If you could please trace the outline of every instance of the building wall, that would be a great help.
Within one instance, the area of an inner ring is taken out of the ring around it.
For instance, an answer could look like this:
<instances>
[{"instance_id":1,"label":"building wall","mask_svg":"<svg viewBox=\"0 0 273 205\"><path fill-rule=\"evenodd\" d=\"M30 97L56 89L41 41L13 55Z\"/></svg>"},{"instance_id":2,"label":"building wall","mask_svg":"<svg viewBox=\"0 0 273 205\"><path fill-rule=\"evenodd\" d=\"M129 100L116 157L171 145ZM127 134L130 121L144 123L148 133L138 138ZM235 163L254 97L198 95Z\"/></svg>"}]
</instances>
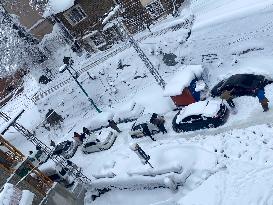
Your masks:
<instances>
[{"instance_id":1,"label":"building wall","mask_svg":"<svg viewBox=\"0 0 273 205\"><path fill-rule=\"evenodd\" d=\"M76 0L74 4L79 4L85 13L86 13L87 17L76 25L72 26L66 18L64 14L66 13L64 12L60 13L56 15L63 23L66 28L70 30L70 31L74 37L79 38L83 36L86 33L91 30L95 30L100 28L99 18L101 17L111 9L114 5L113 1L111 0L99 0L101 1L93 0Z\"/></svg>"},{"instance_id":2,"label":"building wall","mask_svg":"<svg viewBox=\"0 0 273 205\"><path fill-rule=\"evenodd\" d=\"M4 5L6 10L11 14L16 14L19 18L20 24L27 29L27 30L31 28L38 22L43 18L39 12L31 7L29 4L29 0L19 0L21 1L16 1L15 3L12 1L5 1L8 2ZM46 21L41 25L37 25L32 33L32 30L30 31L34 36L40 40L42 39L45 34L51 33L53 26L48 20L44 20Z\"/></svg>"}]
</instances>

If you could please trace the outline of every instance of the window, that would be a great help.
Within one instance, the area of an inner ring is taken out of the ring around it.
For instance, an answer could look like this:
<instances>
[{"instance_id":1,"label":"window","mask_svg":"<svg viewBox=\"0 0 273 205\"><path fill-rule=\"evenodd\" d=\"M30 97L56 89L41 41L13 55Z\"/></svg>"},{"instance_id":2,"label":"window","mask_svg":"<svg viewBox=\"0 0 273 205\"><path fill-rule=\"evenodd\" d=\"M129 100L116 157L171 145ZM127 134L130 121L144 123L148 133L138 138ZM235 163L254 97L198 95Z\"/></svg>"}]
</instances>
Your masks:
<instances>
[{"instance_id":1,"label":"window","mask_svg":"<svg viewBox=\"0 0 273 205\"><path fill-rule=\"evenodd\" d=\"M64 14L65 18L69 21L69 23L73 26L77 24L86 18L86 15L82 8L81 9L80 5L75 5L75 6L71 8L67 11Z\"/></svg>"},{"instance_id":2,"label":"window","mask_svg":"<svg viewBox=\"0 0 273 205\"><path fill-rule=\"evenodd\" d=\"M146 9L148 12L154 19L160 16L164 13L164 9L160 1L158 0L156 0L150 3L146 6Z\"/></svg>"}]
</instances>

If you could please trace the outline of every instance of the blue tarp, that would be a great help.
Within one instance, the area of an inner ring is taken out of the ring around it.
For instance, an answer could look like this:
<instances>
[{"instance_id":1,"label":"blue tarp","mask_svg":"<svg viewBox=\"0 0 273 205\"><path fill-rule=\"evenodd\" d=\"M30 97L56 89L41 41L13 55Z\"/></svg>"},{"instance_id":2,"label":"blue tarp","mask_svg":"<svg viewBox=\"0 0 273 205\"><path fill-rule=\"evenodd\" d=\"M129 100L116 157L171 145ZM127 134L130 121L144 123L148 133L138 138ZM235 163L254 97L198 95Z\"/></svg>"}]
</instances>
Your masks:
<instances>
[{"instance_id":1,"label":"blue tarp","mask_svg":"<svg viewBox=\"0 0 273 205\"><path fill-rule=\"evenodd\" d=\"M191 81L193 82L191 82L189 87L188 88L190 91L192 95L196 102L199 101L200 101L200 91L198 92L195 91L196 83L199 79L195 78L195 79Z\"/></svg>"}]
</instances>

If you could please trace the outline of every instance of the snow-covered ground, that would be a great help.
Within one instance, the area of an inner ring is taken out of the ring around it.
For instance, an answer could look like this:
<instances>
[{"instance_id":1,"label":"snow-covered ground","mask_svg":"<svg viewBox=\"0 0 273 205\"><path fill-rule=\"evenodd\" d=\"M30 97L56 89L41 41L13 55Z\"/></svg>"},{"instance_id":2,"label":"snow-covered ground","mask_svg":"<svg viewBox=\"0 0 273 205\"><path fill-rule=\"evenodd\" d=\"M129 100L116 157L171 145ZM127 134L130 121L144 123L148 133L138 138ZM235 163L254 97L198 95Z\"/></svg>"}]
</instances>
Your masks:
<instances>
[{"instance_id":1,"label":"snow-covered ground","mask_svg":"<svg viewBox=\"0 0 273 205\"><path fill-rule=\"evenodd\" d=\"M71 160L83 169L84 174L93 180L93 187L113 189L92 201L90 190L86 196L86 205L119 204L168 205L172 204L187 205L236 204L240 205L273 204L272 192L273 184L271 175L273 170L273 128L272 104L273 100L273 85L266 86L265 91L271 111L264 113L258 99L253 97L241 97L234 100L238 111L237 115L230 115L227 123L220 127L193 132L176 134L172 129L171 122L177 111L173 111L174 105L170 98L163 96L163 91L156 83L133 48L129 48L89 70L93 80L86 74L82 74L79 79L90 96L103 113L98 115L73 81L62 88L34 104L29 100L36 90L36 86L28 84L25 94L0 110L12 116L24 105L27 110L19 122L28 128L35 131L38 138L47 144L52 140L59 142L72 139L73 131L82 132L83 125L92 128L98 125L107 125L107 120L119 113L123 113L135 103L145 108L144 113L158 112L165 115L168 134L155 134L156 143L149 138L132 139L129 134L133 122L118 124L121 130L112 148L108 150L85 155L79 149ZM182 29L143 39L139 44L166 82L184 65L202 65L205 70L204 78L210 89L219 81L236 73L252 73L261 74L273 78L272 22L273 0L193 0L187 2L187 7L181 11L188 15L173 20L171 16L162 22L162 28L173 25L175 21L179 21L193 13L195 18L190 37L186 40L189 30ZM46 113L50 107L65 118L61 126L48 131L42 125ZM6 136L10 141L25 153L33 147L18 133L11 128ZM143 165L135 153L129 148L130 144L137 142L151 158L152 170L147 164ZM163 61L165 53L174 53L176 64L168 67ZM48 85L41 88L48 88L69 76L59 76ZM80 70L81 66L88 65L88 60L77 59L76 69ZM169 180L178 184L178 191L171 190ZM159 25L151 30L158 31ZM120 61L124 67L120 69Z\"/></svg>"}]
</instances>

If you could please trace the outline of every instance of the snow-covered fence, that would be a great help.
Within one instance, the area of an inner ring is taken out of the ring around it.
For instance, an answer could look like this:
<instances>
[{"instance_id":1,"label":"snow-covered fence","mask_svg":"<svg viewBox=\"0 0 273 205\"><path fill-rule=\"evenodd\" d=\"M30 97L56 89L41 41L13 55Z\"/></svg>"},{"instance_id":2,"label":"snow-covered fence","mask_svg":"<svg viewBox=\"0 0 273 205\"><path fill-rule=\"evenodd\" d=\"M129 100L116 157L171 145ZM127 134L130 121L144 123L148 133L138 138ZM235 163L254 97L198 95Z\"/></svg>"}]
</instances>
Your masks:
<instances>
[{"instance_id":1,"label":"snow-covered fence","mask_svg":"<svg viewBox=\"0 0 273 205\"><path fill-rule=\"evenodd\" d=\"M93 180L92 184L93 185L88 188L90 188L91 196L92 194L96 196L96 190L106 190L104 189L110 190L114 189L125 190L133 190L131 191L137 190L161 188L167 188L173 190L171 191L175 191L179 186L183 186L183 185L191 174L192 174L190 170L189 170L181 173L182 174L170 173L153 176L142 176L142 175L127 177L102 178L95 180Z\"/></svg>"},{"instance_id":2,"label":"snow-covered fence","mask_svg":"<svg viewBox=\"0 0 273 205\"><path fill-rule=\"evenodd\" d=\"M153 32L141 37L135 41L140 42L150 37L155 36L159 36L166 33L170 31L174 31L178 30L182 28L187 29L191 28L191 27L193 23L193 18L186 18L184 21L175 23L171 26L161 30ZM108 52L102 57L94 61L77 71L80 75L94 67L104 62L108 59L127 49L131 47L131 46L128 42L126 43L114 50L110 52ZM70 83L72 79L68 78L60 83L44 91L41 91L35 94L32 98L33 102L36 102L44 98L65 86Z\"/></svg>"},{"instance_id":3,"label":"snow-covered fence","mask_svg":"<svg viewBox=\"0 0 273 205\"><path fill-rule=\"evenodd\" d=\"M52 155L52 150L45 144L36 137L35 136L34 134L25 128L21 125L16 122L14 122L12 126L25 137L26 137L27 140L36 146L39 146L43 152L45 154L50 157L53 161L59 164L64 168L69 168L70 170L71 175L76 179L76 178L80 180L82 183L86 184L90 184L91 182L91 180L83 174L81 168L77 167L74 163L73 165L69 164L65 158L61 155ZM11 120L11 117L2 112L0 112L0 117L6 121L7 122Z\"/></svg>"}]
</instances>

